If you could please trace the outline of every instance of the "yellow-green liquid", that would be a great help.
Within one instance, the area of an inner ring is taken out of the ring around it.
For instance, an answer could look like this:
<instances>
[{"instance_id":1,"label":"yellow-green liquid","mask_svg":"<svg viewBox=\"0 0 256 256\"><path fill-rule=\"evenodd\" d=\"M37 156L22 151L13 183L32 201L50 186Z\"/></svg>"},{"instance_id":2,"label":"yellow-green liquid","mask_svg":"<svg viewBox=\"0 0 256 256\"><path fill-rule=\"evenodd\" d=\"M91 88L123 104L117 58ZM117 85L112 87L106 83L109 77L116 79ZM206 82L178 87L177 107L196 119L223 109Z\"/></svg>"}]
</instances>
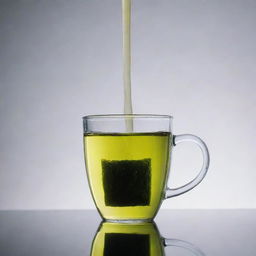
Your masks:
<instances>
[{"instance_id":1,"label":"yellow-green liquid","mask_svg":"<svg viewBox=\"0 0 256 256\"><path fill-rule=\"evenodd\" d=\"M160 205L163 198L166 178L168 170L170 149L171 145L170 143L172 135L167 132L156 132L154 133L137 133L87 134L84 135L84 143L86 166L87 173L91 191L97 207L103 218L111 220L127 220L131 219L146 220L152 219L155 215Z\"/></svg>"}]
</instances>

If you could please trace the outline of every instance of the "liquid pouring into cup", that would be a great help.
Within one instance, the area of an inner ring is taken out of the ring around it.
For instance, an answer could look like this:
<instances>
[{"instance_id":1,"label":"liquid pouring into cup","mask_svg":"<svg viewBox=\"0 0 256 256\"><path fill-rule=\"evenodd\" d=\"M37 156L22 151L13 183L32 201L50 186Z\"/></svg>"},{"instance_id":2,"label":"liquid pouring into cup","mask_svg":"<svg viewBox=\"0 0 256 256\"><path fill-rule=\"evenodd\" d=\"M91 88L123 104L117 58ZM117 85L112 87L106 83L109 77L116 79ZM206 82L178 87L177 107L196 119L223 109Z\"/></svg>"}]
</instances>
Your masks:
<instances>
[{"instance_id":1,"label":"liquid pouring into cup","mask_svg":"<svg viewBox=\"0 0 256 256\"><path fill-rule=\"evenodd\" d=\"M159 209L164 199L180 195L190 190L196 186L202 181L206 174L209 166L209 153L206 145L199 137L189 134L177 135L173 135L172 126L173 116L148 114L146 115L132 114L131 85L131 62L130 31L131 9L131 0L122 0L123 22L124 87L124 115L96 115L86 116L83 118L84 132L84 150L87 175L92 195L98 210L103 219L110 222L149 222L153 220ZM203 162L201 170L193 180L183 186L174 189L168 188L167 183L169 176L172 148L178 144L185 141L195 143L201 150L203 157Z\"/></svg>"},{"instance_id":2,"label":"liquid pouring into cup","mask_svg":"<svg viewBox=\"0 0 256 256\"><path fill-rule=\"evenodd\" d=\"M122 0L122 7L123 29L123 72L124 94L124 114L130 115L133 113L132 108L131 86L131 0ZM133 130L133 120L131 117L127 117L126 120L126 128L127 132L132 132Z\"/></svg>"}]
</instances>

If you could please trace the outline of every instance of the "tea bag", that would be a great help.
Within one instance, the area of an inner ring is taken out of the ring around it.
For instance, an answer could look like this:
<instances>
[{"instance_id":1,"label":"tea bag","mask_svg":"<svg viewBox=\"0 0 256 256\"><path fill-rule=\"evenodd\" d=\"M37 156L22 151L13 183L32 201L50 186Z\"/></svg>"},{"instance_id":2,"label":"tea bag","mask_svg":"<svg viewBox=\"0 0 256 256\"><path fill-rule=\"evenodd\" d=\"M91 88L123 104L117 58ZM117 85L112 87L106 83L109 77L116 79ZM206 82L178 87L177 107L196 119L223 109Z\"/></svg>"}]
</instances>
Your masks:
<instances>
[{"instance_id":1,"label":"tea bag","mask_svg":"<svg viewBox=\"0 0 256 256\"><path fill-rule=\"evenodd\" d=\"M118 207L133 206L144 206L150 204L150 198L151 176L151 159L143 159L141 160L102 160L103 184L105 195L105 202L106 206Z\"/></svg>"}]
</instances>

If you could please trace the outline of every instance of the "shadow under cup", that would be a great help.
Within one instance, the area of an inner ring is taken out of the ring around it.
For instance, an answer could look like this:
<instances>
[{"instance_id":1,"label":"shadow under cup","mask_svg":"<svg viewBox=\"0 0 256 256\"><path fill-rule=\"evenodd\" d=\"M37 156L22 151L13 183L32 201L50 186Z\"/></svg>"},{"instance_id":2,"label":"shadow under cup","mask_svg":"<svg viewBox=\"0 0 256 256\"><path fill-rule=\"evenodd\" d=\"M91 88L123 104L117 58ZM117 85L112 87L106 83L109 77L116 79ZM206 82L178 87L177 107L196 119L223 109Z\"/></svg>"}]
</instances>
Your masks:
<instances>
[{"instance_id":1,"label":"shadow under cup","mask_svg":"<svg viewBox=\"0 0 256 256\"><path fill-rule=\"evenodd\" d=\"M104 219L111 221L151 221L157 213L162 201L167 195L166 185L169 169L171 151L173 146L172 125L172 117L159 115L101 115L97 116L87 116L83 118L84 124L84 149L87 174L92 195L95 203L99 212Z\"/></svg>"},{"instance_id":2,"label":"shadow under cup","mask_svg":"<svg viewBox=\"0 0 256 256\"><path fill-rule=\"evenodd\" d=\"M164 256L164 239L160 235L156 225L153 223L126 224L125 224L102 222L95 236L91 249L91 256L129 256L133 255L148 256Z\"/></svg>"},{"instance_id":3,"label":"shadow under cup","mask_svg":"<svg viewBox=\"0 0 256 256\"><path fill-rule=\"evenodd\" d=\"M158 229L156 224L154 222L150 223L118 223L102 222L100 225L92 243L91 250L91 256L129 256L133 255L146 256L165 256L164 248L168 246L171 247L177 247L183 250L186 249L186 255L204 256L204 253L197 247L189 242L182 240L165 238L161 236Z\"/></svg>"}]
</instances>

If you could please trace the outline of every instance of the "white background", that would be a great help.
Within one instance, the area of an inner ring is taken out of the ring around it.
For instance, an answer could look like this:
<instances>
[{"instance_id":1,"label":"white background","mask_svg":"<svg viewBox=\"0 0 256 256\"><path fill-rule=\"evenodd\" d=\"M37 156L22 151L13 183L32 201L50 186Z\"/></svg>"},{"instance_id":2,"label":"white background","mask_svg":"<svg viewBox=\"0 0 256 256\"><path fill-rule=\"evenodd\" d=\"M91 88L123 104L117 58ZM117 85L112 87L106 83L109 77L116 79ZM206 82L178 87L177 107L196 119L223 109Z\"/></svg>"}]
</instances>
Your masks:
<instances>
[{"instance_id":1,"label":"white background","mask_svg":"<svg viewBox=\"0 0 256 256\"><path fill-rule=\"evenodd\" d=\"M98 1L100 0L2 1L0 3L0 204L0 209L62 209L95 208L89 190L84 168L82 137L82 116L89 114L123 113L122 69L121 0ZM174 134L191 133L200 136L209 146L211 161L209 172L205 180L196 188L188 193L164 202L163 207L168 208L255 208L256 178L255 164L256 96L255 78L256 74L256 37L255 33L256 21L256 2L252 0L134 0L132 30L132 58L133 64L132 83L134 112L141 113L170 114L174 116ZM170 186L182 185L194 177L201 165L201 154L195 146L183 144L174 149Z\"/></svg>"}]
</instances>

